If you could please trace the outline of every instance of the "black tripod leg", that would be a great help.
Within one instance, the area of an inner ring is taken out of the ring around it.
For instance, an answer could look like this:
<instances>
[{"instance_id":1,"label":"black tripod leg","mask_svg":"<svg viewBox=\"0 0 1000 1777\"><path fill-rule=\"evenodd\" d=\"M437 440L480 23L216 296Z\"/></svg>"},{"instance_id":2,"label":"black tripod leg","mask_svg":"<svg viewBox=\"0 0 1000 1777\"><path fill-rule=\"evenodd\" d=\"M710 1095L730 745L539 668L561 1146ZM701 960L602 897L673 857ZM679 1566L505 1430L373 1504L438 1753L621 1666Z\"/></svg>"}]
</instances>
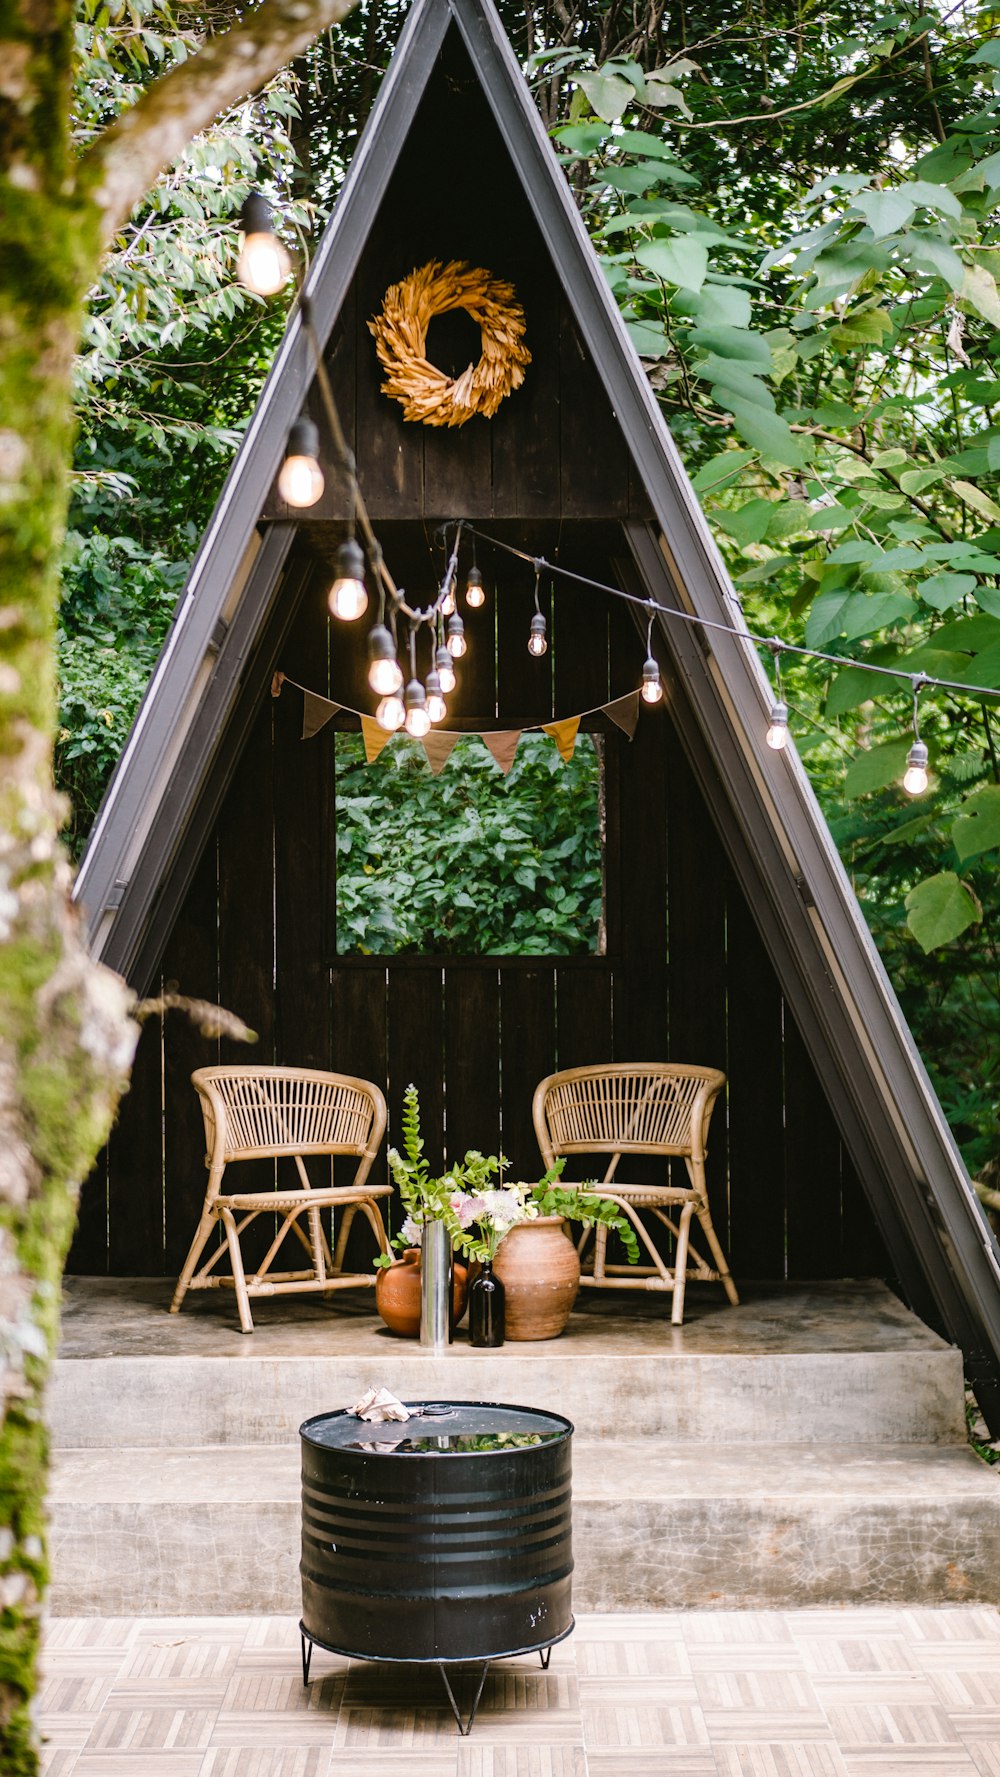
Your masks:
<instances>
[{"instance_id":1,"label":"black tripod leg","mask_svg":"<svg viewBox=\"0 0 1000 1777\"><path fill-rule=\"evenodd\" d=\"M308 1685L310 1668L314 1643L302 1631L301 1636L301 1648L303 1683L304 1687Z\"/></svg>"},{"instance_id":2,"label":"black tripod leg","mask_svg":"<svg viewBox=\"0 0 1000 1777\"><path fill-rule=\"evenodd\" d=\"M438 1666L459 1731L461 1736L468 1736L472 1729L485 1684L490 1662L483 1663L474 1699L467 1723L463 1726L463 1720L444 1663Z\"/></svg>"},{"instance_id":3,"label":"black tripod leg","mask_svg":"<svg viewBox=\"0 0 1000 1777\"><path fill-rule=\"evenodd\" d=\"M547 1671L549 1668L552 1649L550 1645L549 1647L539 1651L540 1661L542 1669Z\"/></svg>"}]
</instances>

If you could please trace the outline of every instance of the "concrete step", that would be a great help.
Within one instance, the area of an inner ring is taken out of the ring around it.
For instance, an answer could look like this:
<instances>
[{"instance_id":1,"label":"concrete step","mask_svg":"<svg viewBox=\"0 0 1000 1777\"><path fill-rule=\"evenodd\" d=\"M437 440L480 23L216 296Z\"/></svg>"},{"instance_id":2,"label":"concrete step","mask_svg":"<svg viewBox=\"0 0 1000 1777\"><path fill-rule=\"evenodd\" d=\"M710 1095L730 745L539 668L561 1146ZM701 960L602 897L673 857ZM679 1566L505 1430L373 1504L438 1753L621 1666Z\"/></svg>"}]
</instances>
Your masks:
<instances>
[{"instance_id":1,"label":"concrete step","mask_svg":"<svg viewBox=\"0 0 1000 1777\"><path fill-rule=\"evenodd\" d=\"M1000 1479L964 1446L760 1445L669 1445L646 1438L615 1444L577 1440L574 1450L574 1605L586 1611L640 1611L692 1607L761 1608L884 1602L913 1604L997 1601L1000 1566ZM63 1450L56 1454L51 1498L52 1610L65 1615L287 1613L299 1610L299 1453L296 1443L251 1446Z\"/></svg>"},{"instance_id":2,"label":"concrete step","mask_svg":"<svg viewBox=\"0 0 1000 1777\"><path fill-rule=\"evenodd\" d=\"M195 1298L178 1318L165 1314L169 1284L70 1279L62 1345L49 1396L54 1446L70 1448L293 1444L300 1422L315 1413L352 1403L370 1383L385 1384L405 1400L441 1398L502 1401L557 1410L570 1418L586 1441L651 1439L690 1444L949 1444L965 1440L961 1355L908 1312L884 1285L874 1283L751 1288L736 1310L693 1290L685 1326L672 1329L663 1303L638 1292L626 1303L591 1291L559 1340L475 1352L462 1334L442 1358L386 1333L366 1302L332 1311L302 1297L255 1305L256 1332L247 1338L232 1327L231 1304L214 1296Z\"/></svg>"}]
</instances>

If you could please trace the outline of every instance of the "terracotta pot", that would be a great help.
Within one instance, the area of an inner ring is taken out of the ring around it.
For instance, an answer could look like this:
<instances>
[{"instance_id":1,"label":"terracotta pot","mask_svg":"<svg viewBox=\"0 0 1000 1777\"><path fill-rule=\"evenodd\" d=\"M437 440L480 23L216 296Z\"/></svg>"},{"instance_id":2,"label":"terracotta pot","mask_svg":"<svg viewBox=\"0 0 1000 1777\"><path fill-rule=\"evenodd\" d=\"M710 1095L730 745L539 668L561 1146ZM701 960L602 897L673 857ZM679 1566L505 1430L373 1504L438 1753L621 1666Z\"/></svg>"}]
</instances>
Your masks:
<instances>
[{"instance_id":1,"label":"terracotta pot","mask_svg":"<svg viewBox=\"0 0 1000 1777\"><path fill-rule=\"evenodd\" d=\"M390 1266L379 1270L376 1277L375 1299L378 1312L390 1331L402 1337L418 1337L420 1328L420 1248L406 1248L403 1255ZM456 1326L465 1312L467 1293L467 1272L465 1267L456 1261L453 1267L453 1313Z\"/></svg>"},{"instance_id":2,"label":"terracotta pot","mask_svg":"<svg viewBox=\"0 0 1000 1777\"><path fill-rule=\"evenodd\" d=\"M563 1217L551 1216L517 1224L503 1240L494 1263L494 1272L505 1288L505 1336L508 1341L542 1340L558 1336L565 1328L578 1291L581 1265Z\"/></svg>"}]
</instances>

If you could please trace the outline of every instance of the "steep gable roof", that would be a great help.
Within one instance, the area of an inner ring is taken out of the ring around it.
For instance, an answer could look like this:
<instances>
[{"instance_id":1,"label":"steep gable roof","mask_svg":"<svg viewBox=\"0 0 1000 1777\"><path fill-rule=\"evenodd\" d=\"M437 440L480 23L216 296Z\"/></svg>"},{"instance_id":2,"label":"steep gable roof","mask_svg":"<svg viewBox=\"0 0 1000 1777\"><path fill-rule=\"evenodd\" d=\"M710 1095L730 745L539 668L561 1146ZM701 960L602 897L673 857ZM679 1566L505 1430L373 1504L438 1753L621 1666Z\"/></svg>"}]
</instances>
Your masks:
<instances>
[{"instance_id":1,"label":"steep gable roof","mask_svg":"<svg viewBox=\"0 0 1000 1777\"><path fill-rule=\"evenodd\" d=\"M962 1345L985 1408L1000 1430L1000 1262L966 1173L795 748L775 754L763 742L771 694L754 648L734 634L701 631L663 618L660 623L677 727L880 1224L910 1302ZM277 658L283 623L280 589L302 571L291 523L258 528L286 438L312 380L308 341L294 315L189 577L168 640L93 832L77 885L96 954L136 980L155 965L238 755L239 736ZM736 626L740 612L726 572L490 0L416 0L307 280L317 335L328 341L445 40L456 32L542 234L585 350L597 367L655 522L625 521L621 575L646 596L725 626Z\"/></svg>"}]
</instances>

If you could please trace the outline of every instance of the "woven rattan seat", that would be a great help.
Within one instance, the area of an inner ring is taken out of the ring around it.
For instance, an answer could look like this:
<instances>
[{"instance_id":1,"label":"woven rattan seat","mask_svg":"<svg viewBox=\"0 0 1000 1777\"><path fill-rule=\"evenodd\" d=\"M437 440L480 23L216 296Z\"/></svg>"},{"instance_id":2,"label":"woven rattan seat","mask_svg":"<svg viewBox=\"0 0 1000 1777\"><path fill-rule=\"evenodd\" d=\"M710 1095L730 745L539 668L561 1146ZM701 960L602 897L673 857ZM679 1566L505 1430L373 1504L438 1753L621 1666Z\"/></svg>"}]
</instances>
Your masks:
<instances>
[{"instance_id":1,"label":"woven rattan seat","mask_svg":"<svg viewBox=\"0 0 1000 1777\"><path fill-rule=\"evenodd\" d=\"M672 1323L682 1325L686 1281L721 1281L732 1305L740 1300L711 1219L704 1168L708 1127L714 1105L726 1079L718 1069L681 1064L653 1063L619 1063L565 1070L542 1079L533 1096L534 1128L546 1168L559 1156L612 1155L602 1182L587 1187L614 1200L633 1224L650 1263L633 1266L607 1263L607 1230L601 1226L583 1232L578 1246L584 1266L582 1284L607 1288L635 1287L673 1291ZM616 1174L621 1158L629 1153L683 1159L688 1177L687 1187L668 1181L661 1187L623 1182ZM675 1243L672 1265L661 1255L641 1217L650 1216L670 1231ZM691 1218L696 1216L712 1265L690 1243Z\"/></svg>"},{"instance_id":2,"label":"woven rattan seat","mask_svg":"<svg viewBox=\"0 0 1000 1777\"><path fill-rule=\"evenodd\" d=\"M231 1066L199 1069L192 1076L204 1116L209 1178L201 1217L170 1307L176 1313L189 1289L234 1288L243 1333L253 1332L250 1298L285 1293L322 1293L374 1284L374 1273L345 1272L343 1265L348 1235L358 1209L367 1217L381 1252L389 1246L377 1199L391 1195L391 1185L371 1186L366 1182L386 1126L386 1104L380 1088L363 1079L300 1068ZM227 1166L240 1160L292 1157L302 1188L223 1193L220 1186ZM239 1238L258 1215L277 1214L280 1223L264 1259L252 1275L246 1276ZM309 1268L276 1272L271 1268L288 1234L293 1233L309 1258ZM310 1155L330 1156L331 1186L312 1187L303 1159ZM357 1156L359 1163L351 1185L336 1187L332 1182L334 1157ZM321 1211L340 1212L333 1250L328 1242ZM197 1269L203 1250L221 1222L226 1243L216 1245L206 1263ZM232 1275L216 1272L216 1264L228 1252ZM305 1215L308 1233L299 1224Z\"/></svg>"}]
</instances>

